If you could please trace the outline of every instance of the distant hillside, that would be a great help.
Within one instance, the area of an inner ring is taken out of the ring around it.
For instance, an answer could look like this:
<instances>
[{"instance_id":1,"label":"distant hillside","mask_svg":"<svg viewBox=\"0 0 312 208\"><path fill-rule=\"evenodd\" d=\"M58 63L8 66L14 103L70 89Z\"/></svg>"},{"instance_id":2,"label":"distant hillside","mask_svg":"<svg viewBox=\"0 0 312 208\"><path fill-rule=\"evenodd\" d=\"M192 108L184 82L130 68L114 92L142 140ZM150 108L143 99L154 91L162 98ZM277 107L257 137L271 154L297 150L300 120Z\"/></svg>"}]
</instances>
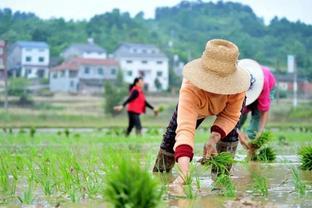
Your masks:
<instances>
[{"instance_id":1,"label":"distant hillside","mask_svg":"<svg viewBox=\"0 0 312 208\"><path fill-rule=\"evenodd\" d=\"M88 37L92 36L98 44L112 52L120 42L139 42L156 44L170 56L178 53L183 61L200 56L207 40L213 38L224 38L235 42L240 48L241 58L247 57L257 59L263 64L272 66L278 70L285 69L287 54L293 54L297 56L298 67L301 75L308 76L312 81L312 26L299 22L291 22L286 19L274 18L268 26L264 24L262 19L256 16L250 7L237 3L226 2L205 3L200 2L182 2L176 6L157 8L155 19L145 19L142 12L132 18L128 13L122 13L117 9L110 12L95 16L88 21L65 21L61 18L57 19L43 20L31 13L13 12L9 9L0 9L0 38L13 42L17 40L30 40L45 41L50 44L52 56L57 56L68 45L75 42L85 42ZM167 46L170 40L172 47Z\"/></svg>"}]
</instances>

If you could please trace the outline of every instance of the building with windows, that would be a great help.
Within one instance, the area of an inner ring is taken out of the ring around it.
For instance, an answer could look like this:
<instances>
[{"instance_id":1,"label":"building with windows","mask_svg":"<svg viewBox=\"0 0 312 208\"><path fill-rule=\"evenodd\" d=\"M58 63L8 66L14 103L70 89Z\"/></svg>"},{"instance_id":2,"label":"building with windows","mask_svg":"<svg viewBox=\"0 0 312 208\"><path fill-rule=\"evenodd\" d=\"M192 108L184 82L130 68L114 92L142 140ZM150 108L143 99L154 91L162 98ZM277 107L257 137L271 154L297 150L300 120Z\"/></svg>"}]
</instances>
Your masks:
<instances>
[{"instance_id":1,"label":"building with windows","mask_svg":"<svg viewBox=\"0 0 312 208\"><path fill-rule=\"evenodd\" d=\"M88 43L76 43L71 45L64 50L61 54L61 56L64 60L68 60L75 57L91 58L96 59L105 59L107 58L107 54L106 50L102 48L94 43L92 38L88 38Z\"/></svg>"},{"instance_id":2,"label":"building with windows","mask_svg":"<svg viewBox=\"0 0 312 208\"><path fill-rule=\"evenodd\" d=\"M122 71L123 71L125 81L128 83L132 83L135 77L140 76L144 78L145 86L146 90L152 92L168 90L169 76L169 71L168 58L160 49L153 45L147 44L123 43L117 48L113 54L116 60L118 60Z\"/></svg>"},{"instance_id":3,"label":"building with windows","mask_svg":"<svg viewBox=\"0 0 312 208\"><path fill-rule=\"evenodd\" d=\"M49 48L48 44L44 42L24 41L18 41L11 46L8 53L8 70L11 75L19 77L23 77L31 79L40 78L48 78L49 74L49 59L50 55Z\"/></svg>"},{"instance_id":4,"label":"building with windows","mask_svg":"<svg viewBox=\"0 0 312 208\"><path fill-rule=\"evenodd\" d=\"M77 57L66 61L60 65L50 69L50 91L55 92L85 93L97 93L103 91L103 85L106 80L115 80L117 76L119 65L117 61L112 59L97 59Z\"/></svg>"}]
</instances>

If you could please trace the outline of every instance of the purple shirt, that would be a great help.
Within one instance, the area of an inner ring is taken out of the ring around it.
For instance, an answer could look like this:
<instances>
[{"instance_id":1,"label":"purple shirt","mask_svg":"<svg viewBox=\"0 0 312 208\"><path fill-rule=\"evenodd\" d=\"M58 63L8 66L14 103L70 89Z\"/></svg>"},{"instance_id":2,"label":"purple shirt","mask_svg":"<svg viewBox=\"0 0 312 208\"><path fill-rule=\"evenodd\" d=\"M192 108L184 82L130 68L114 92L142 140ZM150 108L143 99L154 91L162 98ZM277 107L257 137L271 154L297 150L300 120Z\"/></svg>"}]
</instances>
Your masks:
<instances>
[{"instance_id":1,"label":"purple shirt","mask_svg":"<svg viewBox=\"0 0 312 208\"><path fill-rule=\"evenodd\" d=\"M258 105L257 107L259 111L265 112L270 110L271 99L270 98L270 93L275 86L276 82L274 75L270 72L269 68L262 66L262 68L264 75L264 82L262 91L260 95L257 100L258 101Z\"/></svg>"}]
</instances>

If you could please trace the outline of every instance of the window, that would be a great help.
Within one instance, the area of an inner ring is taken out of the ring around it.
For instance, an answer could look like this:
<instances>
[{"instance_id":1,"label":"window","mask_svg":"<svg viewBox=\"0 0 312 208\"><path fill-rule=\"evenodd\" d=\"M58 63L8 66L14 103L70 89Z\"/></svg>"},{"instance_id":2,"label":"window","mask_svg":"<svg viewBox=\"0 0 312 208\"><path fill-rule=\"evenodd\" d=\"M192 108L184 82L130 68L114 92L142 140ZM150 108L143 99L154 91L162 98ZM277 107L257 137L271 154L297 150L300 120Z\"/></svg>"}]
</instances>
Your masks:
<instances>
[{"instance_id":1,"label":"window","mask_svg":"<svg viewBox=\"0 0 312 208\"><path fill-rule=\"evenodd\" d=\"M157 61L157 64L162 64L164 62L162 61Z\"/></svg>"},{"instance_id":2,"label":"window","mask_svg":"<svg viewBox=\"0 0 312 208\"><path fill-rule=\"evenodd\" d=\"M45 70L43 69L38 69L37 71L37 75L39 78L43 78L45 73Z\"/></svg>"},{"instance_id":3,"label":"window","mask_svg":"<svg viewBox=\"0 0 312 208\"><path fill-rule=\"evenodd\" d=\"M31 62L32 58L29 56L26 57L26 62Z\"/></svg>"},{"instance_id":4,"label":"window","mask_svg":"<svg viewBox=\"0 0 312 208\"><path fill-rule=\"evenodd\" d=\"M61 73L60 77L65 77L65 71L61 71Z\"/></svg>"},{"instance_id":5,"label":"window","mask_svg":"<svg viewBox=\"0 0 312 208\"><path fill-rule=\"evenodd\" d=\"M149 61L143 60L142 59L142 64L147 64L148 62Z\"/></svg>"},{"instance_id":6,"label":"window","mask_svg":"<svg viewBox=\"0 0 312 208\"><path fill-rule=\"evenodd\" d=\"M134 62L131 60L126 60L126 63L130 64Z\"/></svg>"},{"instance_id":7,"label":"window","mask_svg":"<svg viewBox=\"0 0 312 208\"><path fill-rule=\"evenodd\" d=\"M3 53L3 48L0 48L0 55L4 54Z\"/></svg>"},{"instance_id":8,"label":"window","mask_svg":"<svg viewBox=\"0 0 312 208\"><path fill-rule=\"evenodd\" d=\"M90 68L89 67L85 67L84 69L84 73L87 74L91 73L90 72Z\"/></svg>"},{"instance_id":9,"label":"window","mask_svg":"<svg viewBox=\"0 0 312 208\"><path fill-rule=\"evenodd\" d=\"M24 50L28 51L32 51L32 49L31 48L27 48Z\"/></svg>"},{"instance_id":10,"label":"window","mask_svg":"<svg viewBox=\"0 0 312 208\"><path fill-rule=\"evenodd\" d=\"M160 77L164 74L163 73L162 71L157 71L157 76Z\"/></svg>"},{"instance_id":11,"label":"window","mask_svg":"<svg viewBox=\"0 0 312 208\"><path fill-rule=\"evenodd\" d=\"M115 75L116 73L116 69L111 69L111 75Z\"/></svg>"},{"instance_id":12,"label":"window","mask_svg":"<svg viewBox=\"0 0 312 208\"><path fill-rule=\"evenodd\" d=\"M26 70L26 76L27 76L32 73L32 69L28 68Z\"/></svg>"},{"instance_id":13,"label":"window","mask_svg":"<svg viewBox=\"0 0 312 208\"><path fill-rule=\"evenodd\" d=\"M103 75L104 73L104 72L103 68L98 68L98 73L99 75Z\"/></svg>"},{"instance_id":14,"label":"window","mask_svg":"<svg viewBox=\"0 0 312 208\"><path fill-rule=\"evenodd\" d=\"M46 50L42 48L41 49L40 47L39 52L44 52Z\"/></svg>"},{"instance_id":15,"label":"window","mask_svg":"<svg viewBox=\"0 0 312 208\"><path fill-rule=\"evenodd\" d=\"M39 57L38 60L40 62L44 62L44 57Z\"/></svg>"},{"instance_id":16,"label":"window","mask_svg":"<svg viewBox=\"0 0 312 208\"><path fill-rule=\"evenodd\" d=\"M74 78L77 77L78 73L77 71L73 70L69 70L69 76L70 78Z\"/></svg>"},{"instance_id":17,"label":"window","mask_svg":"<svg viewBox=\"0 0 312 208\"><path fill-rule=\"evenodd\" d=\"M144 49L143 48L142 53L147 53L147 51L148 50Z\"/></svg>"},{"instance_id":18,"label":"window","mask_svg":"<svg viewBox=\"0 0 312 208\"><path fill-rule=\"evenodd\" d=\"M74 81L72 81L74 80L70 81L70 87L74 87L75 85Z\"/></svg>"},{"instance_id":19,"label":"window","mask_svg":"<svg viewBox=\"0 0 312 208\"><path fill-rule=\"evenodd\" d=\"M55 80L58 76L57 75L57 72L53 73L53 76L52 76Z\"/></svg>"},{"instance_id":20,"label":"window","mask_svg":"<svg viewBox=\"0 0 312 208\"><path fill-rule=\"evenodd\" d=\"M0 58L0 67L4 66L3 65L3 60L4 59Z\"/></svg>"},{"instance_id":21,"label":"window","mask_svg":"<svg viewBox=\"0 0 312 208\"><path fill-rule=\"evenodd\" d=\"M132 75L132 71L127 71L127 74L130 78Z\"/></svg>"}]
</instances>

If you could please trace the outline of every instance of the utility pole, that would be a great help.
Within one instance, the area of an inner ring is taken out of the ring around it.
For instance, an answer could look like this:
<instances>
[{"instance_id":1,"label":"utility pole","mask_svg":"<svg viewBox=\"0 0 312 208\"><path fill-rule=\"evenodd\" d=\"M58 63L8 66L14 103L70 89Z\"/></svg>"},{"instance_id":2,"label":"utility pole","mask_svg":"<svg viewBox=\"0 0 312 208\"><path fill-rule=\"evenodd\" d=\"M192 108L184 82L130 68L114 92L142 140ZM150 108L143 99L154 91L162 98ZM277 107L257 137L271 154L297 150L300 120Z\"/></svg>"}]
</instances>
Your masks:
<instances>
[{"instance_id":1,"label":"utility pole","mask_svg":"<svg viewBox=\"0 0 312 208\"><path fill-rule=\"evenodd\" d=\"M3 57L4 73L4 93L5 97L4 106L6 113L8 110L8 81L7 64L7 43L8 42L4 41L3 53Z\"/></svg>"},{"instance_id":2,"label":"utility pole","mask_svg":"<svg viewBox=\"0 0 312 208\"><path fill-rule=\"evenodd\" d=\"M297 93L298 89L297 78L297 69L295 61L295 56L293 55L288 55L287 59L288 65L288 73L292 73L293 75L293 107L296 108L298 104Z\"/></svg>"},{"instance_id":3,"label":"utility pole","mask_svg":"<svg viewBox=\"0 0 312 208\"><path fill-rule=\"evenodd\" d=\"M0 70L3 70L3 74L4 88L4 107L6 112L8 108L8 100L7 83L7 67L6 58L7 60L6 48L7 42L4 40L0 40Z\"/></svg>"}]
</instances>

